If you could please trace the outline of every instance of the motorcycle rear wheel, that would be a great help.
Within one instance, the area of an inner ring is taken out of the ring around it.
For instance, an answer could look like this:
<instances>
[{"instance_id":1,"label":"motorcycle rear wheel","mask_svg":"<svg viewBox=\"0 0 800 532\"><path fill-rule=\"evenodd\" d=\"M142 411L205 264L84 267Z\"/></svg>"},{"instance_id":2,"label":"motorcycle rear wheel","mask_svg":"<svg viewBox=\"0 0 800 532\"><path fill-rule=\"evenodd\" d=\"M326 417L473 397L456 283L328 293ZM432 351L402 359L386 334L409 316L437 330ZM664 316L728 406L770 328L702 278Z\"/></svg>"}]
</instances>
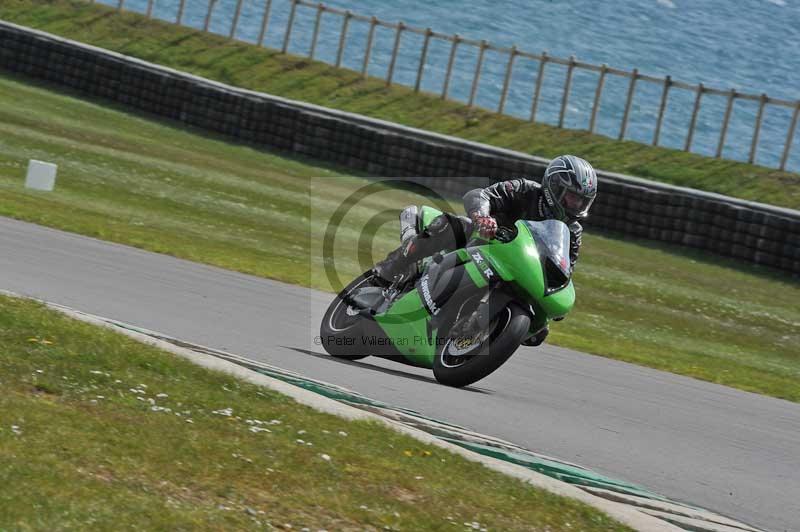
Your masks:
<instances>
[{"instance_id":1,"label":"motorcycle rear wheel","mask_svg":"<svg viewBox=\"0 0 800 532\"><path fill-rule=\"evenodd\" d=\"M320 328L320 343L328 354L337 358L356 360L365 358L370 355L361 351L367 348L363 344L362 339L364 335L364 323L365 317L355 311L345 300L347 295L357 288L370 282L372 272L366 272L354 280L340 292L329 306L322 320Z\"/></svg>"},{"instance_id":2,"label":"motorcycle rear wheel","mask_svg":"<svg viewBox=\"0 0 800 532\"><path fill-rule=\"evenodd\" d=\"M472 338L447 336L446 340L434 357L433 372L438 382L447 386L462 387L472 384L494 372L515 352L527 335L530 325L530 315L517 304L511 303L504 308L492 321L487 331L477 332ZM470 347L468 342L478 336L482 337L476 346Z\"/></svg>"}]
</instances>

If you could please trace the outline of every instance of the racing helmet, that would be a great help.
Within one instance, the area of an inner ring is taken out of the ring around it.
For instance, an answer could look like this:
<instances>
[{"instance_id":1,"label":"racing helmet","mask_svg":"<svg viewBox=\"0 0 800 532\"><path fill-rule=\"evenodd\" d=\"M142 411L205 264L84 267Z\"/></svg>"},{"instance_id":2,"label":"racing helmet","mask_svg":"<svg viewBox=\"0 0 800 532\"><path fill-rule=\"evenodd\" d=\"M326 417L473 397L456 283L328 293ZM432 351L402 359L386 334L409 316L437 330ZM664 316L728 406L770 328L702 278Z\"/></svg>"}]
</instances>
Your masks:
<instances>
[{"instance_id":1,"label":"racing helmet","mask_svg":"<svg viewBox=\"0 0 800 532\"><path fill-rule=\"evenodd\" d=\"M597 178L596 173L592 166L585 160L572 155L562 155L552 160L545 171L542 183L545 201L554 218L558 219L564 222L585 218L597 194Z\"/></svg>"}]
</instances>

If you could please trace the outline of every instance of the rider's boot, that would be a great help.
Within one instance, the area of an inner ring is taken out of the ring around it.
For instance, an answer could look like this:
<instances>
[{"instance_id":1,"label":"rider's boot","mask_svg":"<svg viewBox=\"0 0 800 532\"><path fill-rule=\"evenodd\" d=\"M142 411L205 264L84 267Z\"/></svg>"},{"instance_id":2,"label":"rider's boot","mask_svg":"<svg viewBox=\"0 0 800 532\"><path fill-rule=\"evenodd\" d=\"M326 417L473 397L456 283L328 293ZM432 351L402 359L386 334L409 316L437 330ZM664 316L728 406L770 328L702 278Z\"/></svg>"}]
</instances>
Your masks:
<instances>
[{"instance_id":1,"label":"rider's boot","mask_svg":"<svg viewBox=\"0 0 800 532\"><path fill-rule=\"evenodd\" d=\"M416 262L441 250L447 248L453 249L464 243L459 244L460 240L465 240L456 237L456 230L463 232L460 225L454 227L450 220L452 216L444 214L435 218L423 232L407 238L403 244L395 250L389 253L386 258L375 265L373 272L388 285L393 283L400 282L416 275Z\"/></svg>"},{"instance_id":2,"label":"rider's boot","mask_svg":"<svg viewBox=\"0 0 800 532\"><path fill-rule=\"evenodd\" d=\"M399 247L388 254L386 258L375 265L373 271L378 279L387 285L402 281L411 275L411 267L415 265L416 261L425 256L418 253L418 247L416 241L418 237L414 236Z\"/></svg>"}]
</instances>

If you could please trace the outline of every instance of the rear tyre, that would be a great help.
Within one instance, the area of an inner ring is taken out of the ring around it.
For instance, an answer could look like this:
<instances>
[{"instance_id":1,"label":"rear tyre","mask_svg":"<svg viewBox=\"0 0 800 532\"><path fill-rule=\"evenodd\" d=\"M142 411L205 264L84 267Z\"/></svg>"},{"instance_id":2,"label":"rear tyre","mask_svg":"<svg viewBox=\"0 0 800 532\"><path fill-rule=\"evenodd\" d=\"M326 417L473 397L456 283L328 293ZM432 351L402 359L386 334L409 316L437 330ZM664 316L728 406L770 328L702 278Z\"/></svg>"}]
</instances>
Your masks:
<instances>
[{"instance_id":1,"label":"rear tyre","mask_svg":"<svg viewBox=\"0 0 800 532\"><path fill-rule=\"evenodd\" d=\"M530 315L518 305L512 303L507 306L494 318L485 331L480 331L471 337L456 337L448 335L443 346L438 350L434 360L433 369L435 377L439 383L450 386L463 387L471 384L487 376L499 368L516 350L527 335L530 325Z\"/></svg>"},{"instance_id":2,"label":"rear tyre","mask_svg":"<svg viewBox=\"0 0 800 532\"><path fill-rule=\"evenodd\" d=\"M370 355L361 351L364 347L362 340L365 331L364 324L365 318L346 302L346 296L359 287L371 284L372 272L366 272L354 280L340 292L329 306L322 320L320 328L320 342L327 353L334 357L351 360L360 360Z\"/></svg>"}]
</instances>

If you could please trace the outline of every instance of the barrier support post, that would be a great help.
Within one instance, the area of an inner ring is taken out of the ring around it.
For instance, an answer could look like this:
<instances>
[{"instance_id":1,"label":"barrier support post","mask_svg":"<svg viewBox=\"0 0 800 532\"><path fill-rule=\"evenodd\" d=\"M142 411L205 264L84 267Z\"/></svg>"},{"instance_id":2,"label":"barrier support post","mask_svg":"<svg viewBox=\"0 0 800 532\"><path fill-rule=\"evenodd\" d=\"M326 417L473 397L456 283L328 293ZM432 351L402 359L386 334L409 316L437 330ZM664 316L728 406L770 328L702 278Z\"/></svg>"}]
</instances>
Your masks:
<instances>
[{"instance_id":1,"label":"barrier support post","mask_svg":"<svg viewBox=\"0 0 800 532\"><path fill-rule=\"evenodd\" d=\"M373 45L375 30L378 20L374 15L371 19L370 24L364 57L361 71L362 77L367 77L368 67L371 54L371 50Z\"/></svg>"},{"instance_id":2,"label":"barrier support post","mask_svg":"<svg viewBox=\"0 0 800 532\"><path fill-rule=\"evenodd\" d=\"M352 13L348 10L343 17L343 21L341 29L340 37L335 66L340 68L342 61L346 43L347 34Z\"/></svg>"},{"instance_id":3,"label":"barrier support post","mask_svg":"<svg viewBox=\"0 0 800 532\"><path fill-rule=\"evenodd\" d=\"M564 89L559 117L558 127L563 129L567 109L571 86L575 65L575 57L571 56L569 60L565 81Z\"/></svg>"},{"instance_id":4,"label":"barrier support post","mask_svg":"<svg viewBox=\"0 0 800 532\"><path fill-rule=\"evenodd\" d=\"M450 52L445 78L441 95L441 99L447 99L452 71L457 51L458 45L461 39L459 35L455 34L453 37L453 43Z\"/></svg>"},{"instance_id":5,"label":"barrier support post","mask_svg":"<svg viewBox=\"0 0 800 532\"><path fill-rule=\"evenodd\" d=\"M606 64L602 64L600 74L598 81L591 115L589 130L593 134L596 129L596 120L600 105L606 75L608 68Z\"/></svg>"},{"instance_id":6,"label":"barrier support post","mask_svg":"<svg viewBox=\"0 0 800 532\"><path fill-rule=\"evenodd\" d=\"M753 164L756 158L756 154L758 145L764 110L768 99L766 94L762 93L759 102L759 106L754 127L754 131L751 143L751 147L748 159L749 164Z\"/></svg>"},{"instance_id":7,"label":"barrier support post","mask_svg":"<svg viewBox=\"0 0 800 532\"><path fill-rule=\"evenodd\" d=\"M486 40L482 40L480 44L478 57L475 70L468 103L468 107L472 107L476 97L478 87L485 53L488 43Z\"/></svg>"},{"instance_id":8,"label":"barrier support post","mask_svg":"<svg viewBox=\"0 0 800 532\"><path fill-rule=\"evenodd\" d=\"M794 111L793 117L788 131L780 166L780 170L785 170L788 160L793 141L794 136L800 114L800 101L798 101Z\"/></svg>"},{"instance_id":9,"label":"barrier support post","mask_svg":"<svg viewBox=\"0 0 800 532\"><path fill-rule=\"evenodd\" d=\"M702 97L705 91L704 84L700 83L697 90L692 115L691 117L684 149L684 151L690 152L701 104Z\"/></svg>"},{"instance_id":10,"label":"barrier support post","mask_svg":"<svg viewBox=\"0 0 800 532\"><path fill-rule=\"evenodd\" d=\"M506 101L510 85L514 61L518 53L516 45L513 45L509 53L509 58L505 73L503 86L500 101L498 107L498 113L502 114L504 111Z\"/></svg>"},{"instance_id":11,"label":"barrier support post","mask_svg":"<svg viewBox=\"0 0 800 532\"><path fill-rule=\"evenodd\" d=\"M228 38L232 40L235 36L235 34L241 14L243 0L238 0L236 7L234 16ZM181 0L182 5L186 0Z\"/></svg>"},{"instance_id":12,"label":"barrier support post","mask_svg":"<svg viewBox=\"0 0 800 532\"><path fill-rule=\"evenodd\" d=\"M542 51L541 57L537 75L537 76L531 110L530 121L535 122L536 118L543 79L545 72L545 67L548 60L548 56L546 51Z\"/></svg>"},{"instance_id":13,"label":"barrier support post","mask_svg":"<svg viewBox=\"0 0 800 532\"><path fill-rule=\"evenodd\" d=\"M633 69L631 76L631 80L629 85L624 113L618 138L619 140L623 140L626 132L632 103L635 92L635 87L639 76L638 69Z\"/></svg>"},{"instance_id":14,"label":"barrier support post","mask_svg":"<svg viewBox=\"0 0 800 532\"><path fill-rule=\"evenodd\" d=\"M209 31L210 23L213 11L217 0L209 0L208 4L208 8L204 23L204 31L207 32Z\"/></svg>"},{"instance_id":15,"label":"barrier support post","mask_svg":"<svg viewBox=\"0 0 800 532\"><path fill-rule=\"evenodd\" d=\"M291 5L289 17L281 51L281 53L287 53L290 41L297 5L297 0L292 0Z\"/></svg>"},{"instance_id":16,"label":"barrier support post","mask_svg":"<svg viewBox=\"0 0 800 532\"><path fill-rule=\"evenodd\" d=\"M390 63L387 75L386 85L391 86L392 84L393 76L400 45L402 33L405 28L404 22L400 21L397 28Z\"/></svg>"},{"instance_id":17,"label":"barrier support post","mask_svg":"<svg viewBox=\"0 0 800 532\"><path fill-rule=\"evenodd\" d=\"M317 11L315 21L311 45L309 53L309 58L314 59L316 47L317 45L322 15L325 9L324 4L319 3L317 7Z\"/></svg>"},{"instance_id":18,"label":"barrier support post","mask_svg":"<svg viewBox=\"0 0 800 532\"><path fill-rule=\"evenodd\" d=\"M417 76L414 89L415 92L419 92L424 72L425 62L426 64L428 50L431 36L433 32L432 32L431 28L426 28L425 35L421 52L419 64L418 65Z\"/></svg>"},{"instance_id":19,"label":"barrier support post","mask_svg":"<svg viewBox=\"0 0 800 532\"><path fill-rule=\"evenodd\" d=\"M668 96L672 83L671 76L667 75L665 78L657 121L652 144L657 147L659 140L667 103L668 101Z\"/></svg>"},{"instance_id":20,"label":"barrier support post","mask_svg":"<svg viewBox=\"0 0 800 532\"><path fill-rule=\"evenodd\" d=\"M726 109L720 134L719 142L715 156L717 159L721 158L726 138L733 107L734 101L736 97L736 92L733 88L728 94Z\"/></svg>"},{"instance_id":21,"label":"barrier support post","mask_svg":"<svg viewBox=\"0 0 800 532\"><path fill-rule=\"evenodd\" d=\"M262 19L260 31L258 41L258 46L263 46L264 40L266 36L268 28L270 18L271 6L272 0L267 0L265 4L265 10Z\"/></svg>"}]
</instances>

